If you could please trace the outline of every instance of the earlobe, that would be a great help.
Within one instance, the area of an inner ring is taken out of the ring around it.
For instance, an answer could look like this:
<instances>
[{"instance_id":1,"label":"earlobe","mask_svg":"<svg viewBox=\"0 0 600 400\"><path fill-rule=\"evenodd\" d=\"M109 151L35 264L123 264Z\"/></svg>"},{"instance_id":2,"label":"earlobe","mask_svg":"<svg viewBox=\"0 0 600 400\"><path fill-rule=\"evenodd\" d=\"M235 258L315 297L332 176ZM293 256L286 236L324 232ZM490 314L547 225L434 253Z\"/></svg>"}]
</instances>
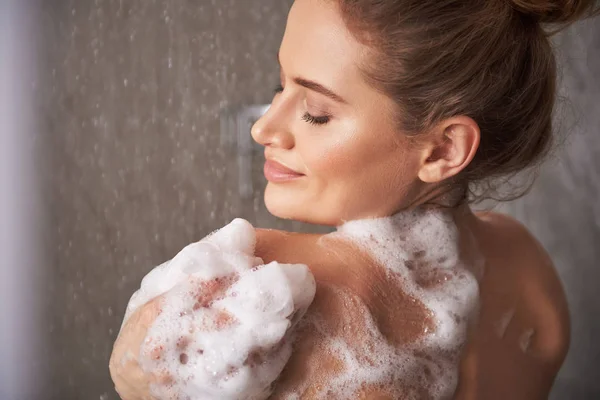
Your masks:
<instances>
[{"instance_id":1,"label":"earlobe","mask_svg":"<svg viewBox=\"0 0 600 400\"><path fill-rule=\"evenodd\" d=\"M480 131L476 122L471 118L464 116L459 116L447 120L440 124L437 130L440 133L431 141L429 146L426 150L424 161L419 171L418 176L420 180L426 183L434 183L439 182L457 175L468 166L474 157L479 145L480 137Z\"/></svg>"},{"instance_id":2,"label":"earlobe","mask_svg":"<svg viewBox=\"0 0 600 400\"><path fill-rule=\"evenodd\" d=\"M439 182L443 180L442 174L443 168L442 169L439 161L428 161L427 164L423 165L419 171L418 176L421 181L425 183L434 183Z\"/></svg>"}]
</instances>

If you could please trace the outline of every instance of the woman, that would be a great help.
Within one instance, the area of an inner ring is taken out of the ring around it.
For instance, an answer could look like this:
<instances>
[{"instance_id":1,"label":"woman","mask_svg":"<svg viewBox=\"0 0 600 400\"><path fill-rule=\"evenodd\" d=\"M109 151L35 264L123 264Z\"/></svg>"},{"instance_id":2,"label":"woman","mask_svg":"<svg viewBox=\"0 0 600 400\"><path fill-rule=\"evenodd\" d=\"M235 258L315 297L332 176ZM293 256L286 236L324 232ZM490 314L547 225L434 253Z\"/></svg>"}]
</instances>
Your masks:
<instances>
[{"instance_id":1,"label":"woman","mask_svg":"<svg viewBox=\"0 0 600 400\"><path fill-rule=\"evenodd\" d=\"M269 111L252 128L253 139L265 146L266 207L278 217L337 227L348 221L391 216L409 210L440 208L449 211L460 234L456 244L464 257L485 260L484 270L478 276L480 296L479 316L462 351L455 399L546 399L569 346L569 319L564 294L548 255L524 227L508 217L491 213L472 213L467 202L491 193L490 179L507 176L537 164L551 145L551 121L555 95L556 64L545 27L559 28L595 12L593 1L507 0L481 1L365 0L296 0L291 10L279 54L281 82ZM361 247L319 236L258 229L255 255L265 260L308 264L317 281L317 294L309 313L319 313L335 323L358 315L331 287L345 287L355 294L374 317L386 339L401 347L413 340L408 334L415 325L426 326L427 313L410 302L400 289L378 274L379 263ZM336 372L336 355L319 346L319 335L304 332L276 387L272 398L283 398L302 385L302 398L399 398L396 391L384 385L364 385L352 395L319 394ZM144 375L134 359L125 364L113 362L128 350L138 348L149 326L159 312L159 298L140 308L124 327L112 353L111 374L123 399L149 398L148 385L157 378ZM403 388L418 398L436 398L435 392L415 385Z\"/></svg>"}]
</instances>

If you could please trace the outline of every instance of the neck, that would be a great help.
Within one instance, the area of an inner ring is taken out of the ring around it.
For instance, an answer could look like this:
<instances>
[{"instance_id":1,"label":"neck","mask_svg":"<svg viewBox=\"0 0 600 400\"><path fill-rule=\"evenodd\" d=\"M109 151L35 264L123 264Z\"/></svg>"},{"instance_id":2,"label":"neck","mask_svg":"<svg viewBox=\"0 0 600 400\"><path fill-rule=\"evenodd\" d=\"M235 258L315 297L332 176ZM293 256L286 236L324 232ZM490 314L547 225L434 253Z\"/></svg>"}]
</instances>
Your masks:
<instances>
[{"instance_id":1,"label":"neck","mask_svg":"<svg viewBox=\"0 0 600 400\"><path fill-rule=\"evenodd\" d=\"M412 200L408 205L407 209L437 207L442 208L457 209L466 203L467 197L467 186L450 181L449 182L436 185L424 185L417 189L417 193L412 196Z\"/></svg>"}]
</instances>

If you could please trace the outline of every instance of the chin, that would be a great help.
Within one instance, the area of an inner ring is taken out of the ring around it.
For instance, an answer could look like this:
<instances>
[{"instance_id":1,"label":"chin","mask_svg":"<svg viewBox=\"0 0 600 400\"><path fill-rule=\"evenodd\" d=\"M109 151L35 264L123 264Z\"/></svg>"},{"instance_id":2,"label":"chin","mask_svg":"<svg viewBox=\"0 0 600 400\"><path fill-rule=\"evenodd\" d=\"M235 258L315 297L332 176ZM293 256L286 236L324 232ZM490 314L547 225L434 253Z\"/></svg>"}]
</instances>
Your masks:
<instances>
[{"instance_id":1,"label":"chin","mask_svg":"<svg viewBox=\"0 0 600 400\"><path fill-rule=\"evenodd\" d=\"M293 220L302 220L306 218L301 211L305 208L298 203L301 203L300 199L295 190L281 187L276 184L268 183L264 195L264 200L267 210L273 215L279 218Z\"/></svg>"},{"instance_id":2,"label":"chin","mask_svg":"<svg viewBox=\"0 0 600 400\"><path fill-rule=\"evenodd\" d=\"M264 199L265 205L268 211L273 215L279 218L307 223L311 224L336 226L336 223L331 221L323 215L320 215L316 212L321 211L325 208L321 206L317 207L318 202L306 200L304 196L296 190L276 185L269 182L265 190Z\"/></svg>"}]
</instances>

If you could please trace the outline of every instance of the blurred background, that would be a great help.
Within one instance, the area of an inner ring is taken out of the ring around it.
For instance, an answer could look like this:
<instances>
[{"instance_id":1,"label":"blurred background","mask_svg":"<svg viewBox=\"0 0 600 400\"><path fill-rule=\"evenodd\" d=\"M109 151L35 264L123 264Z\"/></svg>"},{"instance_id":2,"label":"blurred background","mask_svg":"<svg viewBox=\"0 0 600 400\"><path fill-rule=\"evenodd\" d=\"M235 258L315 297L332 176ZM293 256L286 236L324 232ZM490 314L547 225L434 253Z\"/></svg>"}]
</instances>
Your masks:
<instances>
[{"instance_id":1,"label":"blurred background","mask_svg":"<svg viewBox=\"0 0 600 400\"><path fill-rule=\"evenodd\" d=\"M262 204L262 153L249 143L249 125L257 112L250 107L268 104L279 80L276 56L291 0L5 0L0 2L0 182L2 193L0 197L0 399L117 399L107 370L108 360L128 299L148 270L176 254L181 248L240 216L259 226L301 231L322 229L272 218ZM552 399L600 399L597 369L600 365L600 302L597 298L600 269L600 49L600 18L577 24L554 38L563 74L560 83L565 106L559 122L568 140L546 165L529 196L497 207L524 222L551 253L566 289L572 315L573 332L571 350L553 391Z\"/></svg>"}]
</instances>

